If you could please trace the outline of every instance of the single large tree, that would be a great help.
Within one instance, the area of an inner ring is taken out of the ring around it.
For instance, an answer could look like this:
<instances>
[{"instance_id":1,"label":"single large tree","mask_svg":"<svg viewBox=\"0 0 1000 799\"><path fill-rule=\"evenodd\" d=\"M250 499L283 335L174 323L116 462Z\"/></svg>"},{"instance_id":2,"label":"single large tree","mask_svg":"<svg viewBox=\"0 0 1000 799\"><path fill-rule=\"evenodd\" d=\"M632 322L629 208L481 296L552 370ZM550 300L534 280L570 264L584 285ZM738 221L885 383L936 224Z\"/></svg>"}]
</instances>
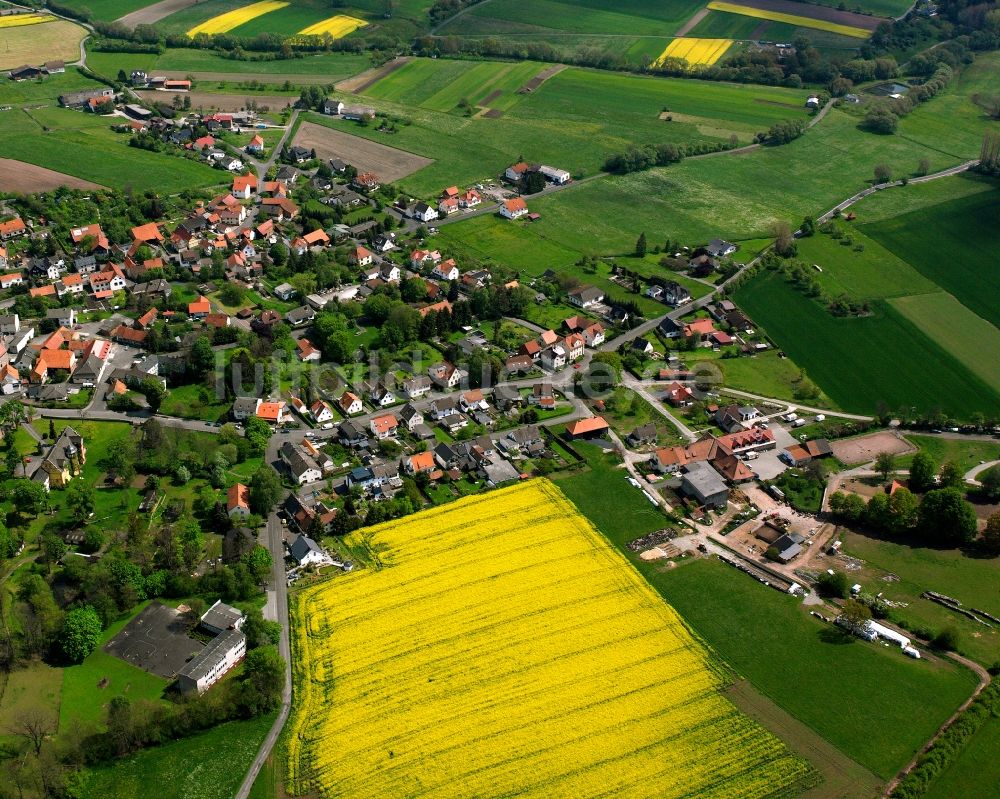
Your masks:
<instances>
[{"instance_id":1,"label":"single large tree","mask_svg":"<svg viewBox=\"0 0 1000 799\"><path fill-rule=\"evenodd\" d=\"M917 493L924 493L934 487L937 468L933 458L926 452L922 451L915 454L910 465L909 478L910 489Z\"/></svg>"},{"instance_id":2,"label":"single large tree","mask_svg":"<svg viewBox=\"0 0 1000 799\"><path fill-rule=\"evenodd\" d=\"M251 477L248 485L250 506L252 511L261 516L267 516L281 498L283 491L280 479L275 471L268 464L262 464Z\"/></svg>"},{"instance_id":3,"label":"single large tree","mask_svg":"<svg viewBox=\"0 0 1000 799\"><path fill-rule=\"evenodd\" d=\"M891 475L895 472L896 468L895 457L892 453L886 452L880 452L875 461L874 468L875 472L879 475L883 482L887 481Z\"/></svg>"},{"instance_id":4,"label":"single large tree","mask_svg":"<svg viewBox=\"0 0 1000 799\"><path fill-rule=\"evenodd\" d=\"M961 491L951 488L928 491L921 503L918 514L919 526L923 535L932 541L953 545L958 545L973 541L977 533L977 520L974 508L965 500Z\"/></svg>"},{"instance_id":5,"label":"single large tree","mask_svg":"<svg viewBox=\"0 0 1000 799\"><path fill-rule=\"evenodd\" d=\"M64 618L62 628L58 638L60 648L66 660L71 663L80 663L90 654L94 651L99 641L102 627L100 619L94 609L88 606L70 610Z\"/></svg>"}]
</instances>

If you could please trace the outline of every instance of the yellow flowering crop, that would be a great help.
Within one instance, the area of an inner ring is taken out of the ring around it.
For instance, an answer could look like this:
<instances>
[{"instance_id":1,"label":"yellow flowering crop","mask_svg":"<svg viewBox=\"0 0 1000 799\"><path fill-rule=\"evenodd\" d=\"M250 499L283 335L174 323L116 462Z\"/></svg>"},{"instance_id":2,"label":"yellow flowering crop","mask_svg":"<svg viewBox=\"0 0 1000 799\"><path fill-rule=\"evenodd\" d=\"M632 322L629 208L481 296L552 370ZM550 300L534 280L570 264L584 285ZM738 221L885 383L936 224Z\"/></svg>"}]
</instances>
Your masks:
<instances>
[{"instance_id":1,"label":"yellow flowering crop","mask_svg":"<svg viewBox=\"0 0 1000 799\"><path fill-rule=\"evenodd\" d=\"M666 58L684 58L689 65L710 65L715 63L721 58L734 42L727 39L713 39L685 38L674 38L661 54L653 63L653 67L661 65Z\"/></svg>"},{"instance_id":2,"label":"yellow flowering crop","mask_svg":"<svg viewBox=\"0 0 1000 799\"><path fill-rule=\"evenodd\" d=\"M187 31L188 36L193 37L198 33L215 34L225 33L259 16L286 7L290 3L277 0L263 0L244 7L216 16L202 23Z\"/></svg>"},{"instance_id":3,"label":"yellow flowering crop","mask_svg":"<svg viewBox=\"0 0 1000 799\"><path fill-rule=\"evenodd\" d=\"M49 14L32 14L23 14L11 15L0 17L0 28L10 28L52 22L56 18Z\"/></svg>"},{"instance_id":4,"label":"yellow flowering crop","mask_svg":"<svg viewBox=\"0 0 1000 799\"><path fill-rule=\"evenodd\" d=\"M850 37L866 39L871 35L871 31L856 27L814 18L792 14L755 8L733 3L713 0L707 4L707 9L747 16L760 19L791 24L800 27L804 27L822 30Z\"/></svg>"},{"instance_id":5,"label":"yellow flowering crop","mask_svg":"<svg viewBox=\"0 0 1000 799\"><path fill-rule=\"evenodd\" d=\"M316 36L328 35L334 39L343 37L362 27L367 26L367 21L346 15L336 15L309 26L300 31L297 35Z\"/></svg>"},{"instance_id":6,"label":"yellow flowering crop","mask_svg":"<svg viewBox=\"0 0 1000 799\"><path fill-rule=\"evenodd\" d=\"M719 693L729 675L670 608L549 481L537 480L465 499L369 529L372 544L380 553L381 569L359 569L306 588L292 601L295 697L288 742L288 791L329 797L450 799L457 796L592 797L702 797L751 799L785 793L811 773L809 767Z\"/></svg>"}]
</instances>

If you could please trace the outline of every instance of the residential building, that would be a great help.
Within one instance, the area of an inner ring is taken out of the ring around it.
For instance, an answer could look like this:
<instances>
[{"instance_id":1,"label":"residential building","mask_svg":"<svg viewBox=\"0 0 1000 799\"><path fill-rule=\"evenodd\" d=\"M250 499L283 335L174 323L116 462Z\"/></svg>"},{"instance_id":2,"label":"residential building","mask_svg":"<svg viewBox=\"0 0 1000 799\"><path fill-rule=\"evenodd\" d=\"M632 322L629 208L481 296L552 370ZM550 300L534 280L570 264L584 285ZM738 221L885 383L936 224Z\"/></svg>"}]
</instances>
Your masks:
<instances>
[{"instance_id":1,"label":"residential building","mask_svg":"<svg viewBox=\"0 0 1000 799\"><path fill-rule=\"evenodd\" d=\"M249 489L245 484L237 483L229 488L227 492L227 512L230 518L244 518L250 514Z\"/></svg>"},{"instance_id":2,"label":"residential building","mask_svg":"<svg viewBox=\"0 0 1000 799\"><path fill-rule=\"evenodd\" d=\"M203 650L184 666L177 678L178 686L183 693L203 693L217 682L246 655L246 637L241 631L234 629L226 631L212 639Z\"/></svg>"}]
</instances>

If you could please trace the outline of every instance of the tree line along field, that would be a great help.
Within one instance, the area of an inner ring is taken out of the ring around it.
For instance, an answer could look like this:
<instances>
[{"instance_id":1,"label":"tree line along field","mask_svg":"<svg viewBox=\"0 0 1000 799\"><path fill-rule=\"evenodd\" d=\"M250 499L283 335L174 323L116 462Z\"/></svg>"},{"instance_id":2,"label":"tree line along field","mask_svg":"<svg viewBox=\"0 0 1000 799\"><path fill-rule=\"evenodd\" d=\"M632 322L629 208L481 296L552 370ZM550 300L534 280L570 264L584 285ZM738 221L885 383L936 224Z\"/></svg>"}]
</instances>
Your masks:
<instances>
[{"instance_id":1,"label":"tree line along field","mask_svg":"<svg viewBox=\"0 0 1000 799\"><path fill-rule=\"evenodd\" d=\"M309 54L303 57L261 61L248 61L225 58L212 51L196 49L167 48L163 54L142 53L136 54L89 51L87 63L91 70L113 80L121 69L128 73L136 68L151 74L154 70L193 73L197 77L198 73L231 73L233 81L247 80L251 76L265 82L301 81L303 77L321 77L323 83L333 83L362 72L371 65L367 55L350 53L331 53Z\"/></svg>"},{"instance_id":2,"label":"tree line along field","mask_svg":"<svg viewBox=\"0 0 1000 799\"><path fill-rule=\"evenodd\" d=\"M720 692L730 675L550 481L537 480L462 500L358 533L371 557L370 567L307 587L293 598L296 690L288 737L288 793L353 796L453 796L456 784L469 795L595 795L611 790L622 796L676 796L757 797L786 796L816 782L813 770L767 731L737 710Z\"/></svg>"},{"instance_id":3,"label":"tree line along field","mask_svg":"<svg viewBox=\"0 0 1000 799\"><path fill-rule=\"evenodd\" d=\"M492 79L482 62L455 62L418 60L392 73L369 89L372 98L367 100L381 112L407 120L390 134L338 120L318 119L314 121L433 159L437 162L400 183L401 187L417 195L436 196L443 186L469 183L493 177L520 158L551 164L575 173L596 173L609 155L634 145L668 141L684 144L702 141L727 141L732 134L748 142L755 131L768 128L774 121L802 116L802 92L784 89L633 76L570 67L557 73L530 94L522 95L503 90L500 99L506 105L501 118L469 118L458 111L434 111L411 104L407 91L429 80L430 87L422 89L438 108L463 99L437 80L438 74L487 91ZM526 75L507 63L486 62L507 88ZM665 121L658 118L665 107L690 116L691 121ZM399 95L401 103L378 98Z\"/></svg>"},{"instance_id":4,"label":"tree line along field","mask_svg":"<svg viewBox=\"0 0 1000 799\"><path fill-rule=\"evenodd\" d=\"M1000 394L888 303L874 300L870 317L836 318L815 300L808 298L775 272L764 272L745 282L734 294L734 299L837 404L849 411L872 413L883 403L891 409L910 408L928 412L939 409L963 419L998 406Z\"/></svg>"}]
</instances>

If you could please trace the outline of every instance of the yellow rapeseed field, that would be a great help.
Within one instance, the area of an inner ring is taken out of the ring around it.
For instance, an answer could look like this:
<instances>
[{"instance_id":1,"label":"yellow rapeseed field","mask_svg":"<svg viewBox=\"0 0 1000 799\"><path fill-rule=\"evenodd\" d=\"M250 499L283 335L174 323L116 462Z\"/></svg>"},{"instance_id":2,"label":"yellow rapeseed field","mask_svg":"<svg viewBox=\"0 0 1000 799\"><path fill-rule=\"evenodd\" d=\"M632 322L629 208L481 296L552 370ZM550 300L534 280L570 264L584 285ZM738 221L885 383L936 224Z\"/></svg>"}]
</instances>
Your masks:
<instances>
[{"instance_id":1,"label":"yellow rapeseed field","mask_svg":"<svg viewBox=\"0 0 1000 799\"><path fill-rule=\"evenodd\" d=\"M367 545L379 553L382 568L354 570L304 589L292 602L295 698L289 730L287 788L293 794L380 799L478 797L704 797L746 799L783 794L812 774L809 767L719 693L729 675L670 608L549 481L536 480L459 501L364 531Z\"/></svg>"},{"instance_id":2,"label":"yellow rapeseed field","mask_svg":"<svg viewBox=\"0 0 1000 799\"><path fill-rule=\"evenodd\" d=\"M49 14L29 14L19 14L0 17L0 28L8 28L39 24L55 21L56 18Z\"/></svg>"},{"instance_id":3,"label":"yellow rapeseed field","mask_svg":"<svg viewBox=\"0 0 1000 799\"><path fill-rule=\"evenodd\" d=\"M719 11L747 16L771 21L787 23L792 25L826 31L850 37L866 39L871 35L870 31L860 28L826 21L809 17L755 8L717 0L713 0L706 6L711 10Z\"/></svg>"},{"instance_id":4,"label":"yellow rapeseed field","mask_svg":"<svg viewBox=\"0 0 1000 799\"><path fill-rule=\"evenodd\" d=\"M653 67L661 65L668 58L684 58L690 66L715 64L728 50L734 42L727 39L711 39L689 38L674 38L653 63Z\"/></svg>"},{"instance_id":5,"label":"yellow rapeseed field","mask_svg":"<svg viewBox=\"0 0 1000 799\"><path fill-rule=\"evenodd\" d=\"M368 24L365 20L345 15L336 15L309 26L300 31L297 35L316 36L328 35L334 39L343 37Z\"/></svg>"},{"instance_id":6,"label":"yellow rapeseed field","mask_svg":"<svg viewBox=\"0 0 1000 799\"><path fill-rule=\"evenodd\" d=\"M252 4L214 17L198 25L187 31L187 35L192 37L200 33L211 34L225 33L259 16L286 7L290 3L277 0L263 0Z\"/></svg>"}]
</instances>

